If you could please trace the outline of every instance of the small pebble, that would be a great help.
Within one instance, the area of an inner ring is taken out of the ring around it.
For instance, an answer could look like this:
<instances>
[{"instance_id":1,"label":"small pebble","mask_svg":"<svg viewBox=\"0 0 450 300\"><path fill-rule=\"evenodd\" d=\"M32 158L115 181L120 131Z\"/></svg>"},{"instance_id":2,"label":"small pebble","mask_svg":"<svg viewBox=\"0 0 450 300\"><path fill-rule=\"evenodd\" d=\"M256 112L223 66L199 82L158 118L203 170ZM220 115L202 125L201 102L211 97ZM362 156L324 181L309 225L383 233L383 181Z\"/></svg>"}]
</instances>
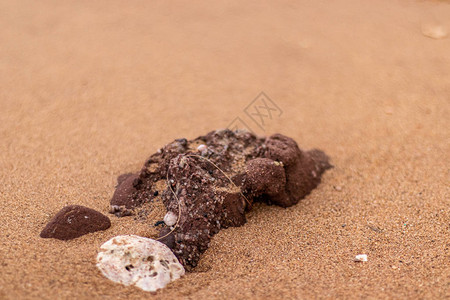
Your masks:
<instances>
[{"instance_id":1,"label":"small pebble","mask_svg":"<svg viewBox=\"0 0 450 300\"><path fill-rule=\"evenodd\" d=\"M154 226L157 227L157 226L165 224L164 221L158 221L156 222L155 222Z\"/></svg>"},{"instance_id":2,"label":"small pebble","mask_svg":"<svg viewBox=\"0 0 450 300\"><path fill-rule=\"evenodd\" d=\"M163 219L165 224L170 227L171 226L175 225L177 221L178 217L174 212L170 211L168 212L167 212Z\"/></svg>"},{"instance_id":3,"label":"small pebble","mask_svg":"<svg viewBox=\"0 0 450 300\"><path fill-rule=\"evenodd\" d=\"M356 255L354 261L357 262L367 262L368 260L367 255L365 254L358 254L360 255Z\"/></svg>"},{"instance_id":4,"label":"small pebble","mask_svg":"<svg viewBox=\"0 0 450 300\"><path fill-rule=\"evenodd\" d=\"M201 154L201 155L205 155L206 154L208 149L206 145L202 144L198 146L197 149Z\"/></svg>"}]
</instances>

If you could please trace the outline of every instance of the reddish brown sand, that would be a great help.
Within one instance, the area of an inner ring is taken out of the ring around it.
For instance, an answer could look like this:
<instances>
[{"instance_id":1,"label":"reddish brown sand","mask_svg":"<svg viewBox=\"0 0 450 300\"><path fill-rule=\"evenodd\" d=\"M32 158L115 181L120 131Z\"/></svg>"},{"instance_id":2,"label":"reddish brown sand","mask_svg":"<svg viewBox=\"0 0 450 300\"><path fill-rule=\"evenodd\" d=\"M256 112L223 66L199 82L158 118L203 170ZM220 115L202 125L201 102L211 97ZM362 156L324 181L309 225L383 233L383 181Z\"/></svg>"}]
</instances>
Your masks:
<instances>
[{"instance_id":1,"label":"reddish brown sand","mask_svg":"<svg viewBox=\"0 0 450 300\"><path fill-rule=\"evenodd\" d=\"M148 156L164 144L180 137L193 138L210 130L226 127L237 115L259 134L280 132L295 139L303 149L318 147L330 156L335 168L326 172L321 185L297 205L287 208L259 205L248 216L248 222L244 227L226 229L217 234L196 270L156 294L153 298L231 299L248 298L411 298L443 299L450 297L449 235L450 95L450 37L436 40L422 35L422 26L441 26L450 31L450 6L449 2L369 1L259 1L224 1L216 4L188 1L181 3L161 1L5 1L0 2L0 225L0 299L77 299L107 298L139 299L149 295L136 288L115 284L102 276L94 265L98 247L114 235L155 233L144 224L136 224L129 218L112 218L112 228L68 241L39 238L39 233L52 216L66 204L79 204L107 213L117 175L139 170ZM266 123L263 133L242 111L260 91L265 91L284 112ZM354 263L355 254L368 254L368 263Z\"/></svg>"}]
</instances>

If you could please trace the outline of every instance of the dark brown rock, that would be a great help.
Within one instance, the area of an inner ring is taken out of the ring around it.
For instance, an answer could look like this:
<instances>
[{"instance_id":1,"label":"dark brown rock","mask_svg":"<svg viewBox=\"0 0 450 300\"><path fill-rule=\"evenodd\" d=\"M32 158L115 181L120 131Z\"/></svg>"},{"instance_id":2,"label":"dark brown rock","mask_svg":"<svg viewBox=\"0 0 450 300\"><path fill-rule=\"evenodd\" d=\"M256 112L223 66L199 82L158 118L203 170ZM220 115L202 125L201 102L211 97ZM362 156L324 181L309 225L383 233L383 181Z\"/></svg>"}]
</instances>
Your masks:
<instances>
[{"instance_id":1,"label":"dark brown rock","mask_svg":"<svg viewBox=\"0 0 450 300\"><path fill-rule=\"evenodd\" d=\"M221 204L222 210L222 218L220 219L220 223L223 228L242 226L246 221L245 212L247 204L245 199L242 194L238 191L234 192L230 191L220 191L216 193L216 197L223 203Z\"/></svg>"},{"instance_id":2,"label":"dark brown rock","mask_svg":"<svg viewBox=\"0 0 450 300\"><path fill-rule=\"evenodd\" d=\"M138 214L140 207L145 203L151 203L156 194L160 196L167 210L176 213L181 208L180 219L170 235L160 240L170 247L183 265L189 270L196 266L201 255L209 246L211 238L223 228L243 225L246 221L245 212L250 210L254 201L263 201L267 203L287 207L295 204L319 184L322 173L331 166L326 155L321 150L302 151L294 140L281 134L276 134L266 138L259 138L249 132L243 131L217 130L192 140L178 139L160 149L147 160L139 174L125 178L117 188L111 201L112 212L119 216L130 214L136 209ZM171 227L163 227L160 233L161 238L170 231Z\"/></svg>"},{"instance_id":3,"label":"dark brown rock","mask_svg":"<svg viewBox=\"0 0 450 300\"><path fill-rule=\"evenodd\" d=\"M301 150L293 139L279 134L274 134L266 140L266 146L263 151L263 156L276 160L282 161L284 166L286 177L286 190L278 195L269 198L272 203L285 207L292 206L311 192L320 182L323 172L332 167L327 156L321 150L314 150L305 152Z\"/></svg>"},{"instance_id":4,"label":"dark brown rock","mask_svg":"<svg viewBox=\"0 0 450 300\"><path fill-rule=\"evenodd\" d=\"M135 175L132 173L125 173L120 175L117 178L117 184L116 188L120 185L127 179L131 176Z\"/></svg>"},{"instance_id":5,"label":"dark brown rock","mask_svg":"<svg viewBox=\"0 0 450 300\"><path fill-rule=\"evenodd\" d=\"M163 227L160 232L158 241L164 244L170 248L171 249L173 249L175 246L175 238L173 233L171 233L171 229L168 227Z\"/></svg>"},{"instance_id":6,"label":"dark brown rock","mask_svg":"<svg viewBox=\"0 0 450 300\"><path fill-rule=\"evenodd\" d=\"M111 225L109 218L101 213L87 207L76 205L71 205L63 208L54 216L41 232L40 237L45 238L54 238L62 240L68 240L76 238L88 233L108 229Z\"/></svg>"},{"instance_id":7,"label":"dark brown rock","mask_svg":"<svg viewBox=\"0 0 450 300\"><path fill-rule=\"evenodd\" d=\"M282 162L285 167L289 167L291 165L296 163L300 157L301 157L302 153L297 144L294 140L281 134L275 134L268 138L265 142L265 148L263 157L269 158L273 160Z\"/></svg>"},{"instance_id":8,"label":"dark brown rock","mask_svg":"<svg viewBox=\"0 0 450 300\"><path fill-rule=\"evenodd\" d=\"M136 207L136 200L131 196L137 191L135 187L139 181L138 174L126 173L128 174L123 174L118 177L118 185L110 202L111 206L111 212L119 216L131 215L131 209Z\"/></svg>"},{"instance_id":9,"label":"dark brown rock","mask_svg":"<svg viewBox=\"0 0 450 300\"><path fill-rule=\"evenodd\" d=\"M267 158L257 158L247 162L246 167L246 177L244 189L249 194L254 197L258 197L264 194L271 196L275 196L281 193L285 189L286 181L285 171L283 167L283 163Z\"/></svg>"},{"instance_id":10,"label":"dark brown rock","mask_svg":"<svg viewBox=\"0 0 450 300\"><path fill-rule=\"evenodd\" d=\"M239 226L245 223L245 201L240 193L239 188L235 187L224 175L219 172L215 173L215 167L209 162L199 157L180 154L171 161L168 170L168 177L175 195L169 190L162 195L163 201L168 211L178 214L179 207L181 210L181 216L177 227L174 231L175 243L172 249L179 259L188 269L196 266L201 254L208 248L211 237L221 229L231 226ZM160 235L166 232L164 228Z\"/></svg>"}]
</instances>

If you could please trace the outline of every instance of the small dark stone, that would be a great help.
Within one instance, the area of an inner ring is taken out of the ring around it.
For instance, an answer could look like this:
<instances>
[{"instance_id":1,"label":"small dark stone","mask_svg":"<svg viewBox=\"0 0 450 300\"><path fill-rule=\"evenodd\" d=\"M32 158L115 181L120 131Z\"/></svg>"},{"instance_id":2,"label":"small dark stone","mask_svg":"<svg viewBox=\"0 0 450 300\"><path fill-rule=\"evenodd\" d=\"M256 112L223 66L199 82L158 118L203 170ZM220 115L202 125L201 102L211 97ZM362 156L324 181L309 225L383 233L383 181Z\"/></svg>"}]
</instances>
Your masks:
<instances>
[{"instance_id":1,"label":"small dark stone","mask_svg":"<svg viewBox=\"0 0 450 300\"><path fill-rule=\"evenodd\" d=\"M173 249L175 246L175 237L173 233L172 233L167 236L157 240L160 242L166 245L167 246L171 249ZM162 237L168 234L171 230L169 227L163 227L160 232L159 237Z\"/></svg>"},{"instance_id":2,"label":"small dark stone","mask_svg":"<svg viewBox=\"0 0 450 300\"><path fill-rule=\"evenodd\" d=\"M54 238L62 240L68 240L76 238L88 233L108 229L111 225L109 218L101 213L87 207L76 205L71 205L63 208L55 215L45 227L40 234L40 237L45 238Z\"/></svg>"},{"instance_id":3,"label":"small dark stone","mask_svg":"<svg viewBox=\"0 0 450 300\"><path fill-rule=\"evenodd\" d=\"M162 221L158 221L153 225L156 227L160 225L163 225L164 223L164 221L160 220Z\"/></svg>"}]
</instances>

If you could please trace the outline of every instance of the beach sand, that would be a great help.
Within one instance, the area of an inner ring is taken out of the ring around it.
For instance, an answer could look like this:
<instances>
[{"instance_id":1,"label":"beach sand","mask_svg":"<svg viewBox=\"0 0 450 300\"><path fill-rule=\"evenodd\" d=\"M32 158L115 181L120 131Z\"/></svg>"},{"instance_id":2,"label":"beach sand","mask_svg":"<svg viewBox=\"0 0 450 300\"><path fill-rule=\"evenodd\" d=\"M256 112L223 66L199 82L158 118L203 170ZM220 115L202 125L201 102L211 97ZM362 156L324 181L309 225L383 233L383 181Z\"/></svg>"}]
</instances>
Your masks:
<instances>
[{"instance_id":1,"label":"beach sand","mask_svg":"<svg viewBox=\"0 0 450 300\"><path fill-rule=\"evenodd\" d=\"M0 1L0 12L0 252L0 299L139 299L145 297L157 299L208 299L377 298L442 299L450 297L450 190L449 186L450 142L450 37L435 36L450 29L450 3L443 1L226 1L205 4L199 1L174 2L158 1ZM223 230L216 235L195 271L152 295L135 288L115 284L101 275L94 262L100 245L117 234L154 235L153 225L107 214L118 174L138 171L149 155L175 138L193 138L219 128L225 128L236 118L260 136L279 132L295 139L302 149L320 148L330 155L334 168L326 172L319 187L295 206L286 209L259 204L248 215L247 225ZM40 231L55 213L68 204L85 205L110 216L113 227L69 241L39 238ZM257 115L245 114L255 106L254 98L263 91L281 111L261 110L264 126ZM368 262L353 262L357 254L368 254Z\"/></svg>"}]
</instances>

